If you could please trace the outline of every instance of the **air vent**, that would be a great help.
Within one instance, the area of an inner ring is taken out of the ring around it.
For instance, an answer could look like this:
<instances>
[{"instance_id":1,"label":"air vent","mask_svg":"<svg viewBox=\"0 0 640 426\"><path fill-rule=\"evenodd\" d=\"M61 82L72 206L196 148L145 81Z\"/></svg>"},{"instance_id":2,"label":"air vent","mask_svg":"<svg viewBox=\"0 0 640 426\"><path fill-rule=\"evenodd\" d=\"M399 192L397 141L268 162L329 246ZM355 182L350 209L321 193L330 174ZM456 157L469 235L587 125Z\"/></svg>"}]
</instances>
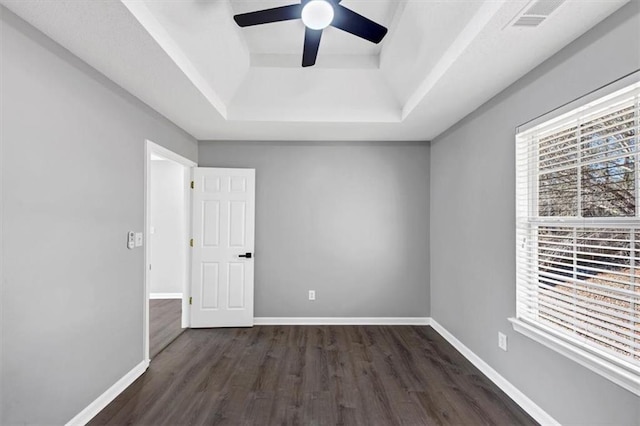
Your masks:
<instances>
[{"instance_id":1,"label":"air vent","mask_svg":"<svg viewBox=\"0 0 640 426\"><path fill-rule=\"evenodd\" d=\"M525 15L543 16L547 17L557 9L565 0L538 0L528 4L529 8L526 10Z\"/></svg>"},{"instance_id":2,"label":"air vent","mask_svg":"<svg viewBox=\"0 0 640 426\"><path fill-rule=\"evenodd\" d=\"M534 27L535 27L539 25L546 19L545 17L537 16L521 16L521 17L511 25L515 26Z\"/></svg>"},{"instance_id":3,"label":"air vent","mask_svg":"<svg viewBox=\"0 0 640 426\"><path fill-rule=\"evenodd\" d=\"M533 0L527 4L505 28L510 27L536 27L541 24L566 1L564 0Z\"/></svg>"}]
</instances>

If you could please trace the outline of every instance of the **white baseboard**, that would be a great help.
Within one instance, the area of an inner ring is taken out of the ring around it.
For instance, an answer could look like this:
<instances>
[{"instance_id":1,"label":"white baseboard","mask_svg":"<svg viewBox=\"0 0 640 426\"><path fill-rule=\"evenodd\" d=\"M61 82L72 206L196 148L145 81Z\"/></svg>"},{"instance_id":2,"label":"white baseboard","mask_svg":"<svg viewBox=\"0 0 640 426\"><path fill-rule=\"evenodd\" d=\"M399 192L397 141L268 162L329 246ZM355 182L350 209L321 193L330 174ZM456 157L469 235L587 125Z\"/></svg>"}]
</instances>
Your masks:
<instances>
[{"instance_id":1,"label":"white baseboard","mask_svg":"<svg viewBox=\"0 0 640 426\"><path fill-rule=\"evenodd\" d=\"M542 425L560 425L560 423L553 418L495 370L450 333L435 320L431 319L431 327L436 331L477 368L504 392L525 411L538 422Z\"/></svg>"},{"instance_id":2,"label":"white baseboard","mask_svg":"<svg viewBox=\"0 0 640 426\"><path fill-rule=\"evenodd\" d=\"M407 325L426 326L430 325L431 321L430 317L257 317L253 319L255 325Z\"/></svg>"},{"instance_id":3,"label":"white baseboard","mask_svg":"<svg viewBox=\"0 0 640 426\"><path fill-rule=\"evenodd\" d=\"M83 410L67 423L66 426L70 426L85 425L130 385L140 376L145 372L149 365L149 360L143 361L126 374Z\"/></svg>"},{"instance_id":4,"label":"white baseboard","mask_svg":"<svg viewBox=\"0 0 640 426\"><path fill-rule=\"evenodd\" d=\"M184 294L180 293L150 293L150 299L182 299Z\"/></svg>"}]
</instances>

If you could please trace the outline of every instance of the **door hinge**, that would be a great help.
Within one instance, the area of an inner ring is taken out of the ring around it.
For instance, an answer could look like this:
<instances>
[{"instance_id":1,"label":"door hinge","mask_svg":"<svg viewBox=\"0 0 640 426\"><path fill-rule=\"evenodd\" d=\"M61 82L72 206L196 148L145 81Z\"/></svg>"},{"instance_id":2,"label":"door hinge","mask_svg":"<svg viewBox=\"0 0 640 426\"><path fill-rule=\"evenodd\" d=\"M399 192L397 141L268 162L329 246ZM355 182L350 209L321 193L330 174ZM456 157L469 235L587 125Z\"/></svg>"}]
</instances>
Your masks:
<instances>
[{"instance_id":1,"label":"door hinge","mask_svg":"<svg viewBox=\"0 0 640 426\"><path fill-rule=\"evenodd\" d=\"M191 189L194 189L195 188L194 181L191 181L190 185Z\"/></svg>"},{"instance_id":2,"label":"door hinge","mask_svg":"<svg viewBox=\"0 0 640 426\"><path fill-rule=\"evenodd\" d=\"M190 247L193 247L194 245L194 239L190 239Z\"/></svg>"},{"instance_id":3,"label":"door hinge","mask_svg":"<svg viewBox=\"0 0 640 426\"><path fill-rule=\"evenodd\" d=\"M192 305L192 297L189 297L189 305Z\"/></svg>"}]
</instances>

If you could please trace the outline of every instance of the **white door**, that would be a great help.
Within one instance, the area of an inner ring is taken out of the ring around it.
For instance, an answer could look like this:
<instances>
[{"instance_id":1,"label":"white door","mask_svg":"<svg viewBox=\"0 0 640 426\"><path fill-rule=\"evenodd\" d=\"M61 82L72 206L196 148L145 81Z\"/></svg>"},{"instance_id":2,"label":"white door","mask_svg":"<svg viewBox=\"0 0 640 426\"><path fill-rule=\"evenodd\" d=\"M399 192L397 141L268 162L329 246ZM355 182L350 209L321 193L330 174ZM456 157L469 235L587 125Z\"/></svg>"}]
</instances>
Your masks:
<instances>
[{"instance_id":1,"label":"white door","mask_svg":"<svg viewBox=\"0 0 640 426\"><path fill-rule=\"evenodd\" d=\"M245 169L194 168L193 189L193 236L191 304L191 327L245 327L253 325L254 313L253 303L254 271L255 169Z\"/></svg>"}]
</instances>

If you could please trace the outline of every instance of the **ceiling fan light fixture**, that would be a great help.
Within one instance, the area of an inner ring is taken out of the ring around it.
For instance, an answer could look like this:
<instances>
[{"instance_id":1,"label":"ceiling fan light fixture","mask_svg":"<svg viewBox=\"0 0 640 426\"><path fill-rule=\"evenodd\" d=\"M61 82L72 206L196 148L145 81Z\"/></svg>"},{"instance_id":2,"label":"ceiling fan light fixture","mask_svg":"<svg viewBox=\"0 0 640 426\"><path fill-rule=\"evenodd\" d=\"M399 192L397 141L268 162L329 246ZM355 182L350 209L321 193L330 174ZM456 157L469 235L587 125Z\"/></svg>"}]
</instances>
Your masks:
<instances>
[{"instance_id":1,"label":"ceiling fan light fixture","mask_svg":"<svg viewBox=\"0 0 640 426\"><path fill-rule=\"evenodd\" d=\"M236 23L241 27L245 27L301 19L306 28L304 32L304 45L302 61L302 67L307 67L315 65L323 30L331 25L336 28L376 44L380 43L387 33L387 28L341 5L341 0L299 0L297 3L239 14L233 17Z\"/></svg>"},{"instance_id":2,"label":"ceiling fan light fixture","mask_svg":"<svg viewBox=\"0 0 640 426\"><path fill-rule=\"evenodd\" d=\"M329 26L332 22L334 18L334 8L327 0L311 0L305 4L300 15L305 26L314 30L321 30Z\"/></svg>"}]
</instances>

